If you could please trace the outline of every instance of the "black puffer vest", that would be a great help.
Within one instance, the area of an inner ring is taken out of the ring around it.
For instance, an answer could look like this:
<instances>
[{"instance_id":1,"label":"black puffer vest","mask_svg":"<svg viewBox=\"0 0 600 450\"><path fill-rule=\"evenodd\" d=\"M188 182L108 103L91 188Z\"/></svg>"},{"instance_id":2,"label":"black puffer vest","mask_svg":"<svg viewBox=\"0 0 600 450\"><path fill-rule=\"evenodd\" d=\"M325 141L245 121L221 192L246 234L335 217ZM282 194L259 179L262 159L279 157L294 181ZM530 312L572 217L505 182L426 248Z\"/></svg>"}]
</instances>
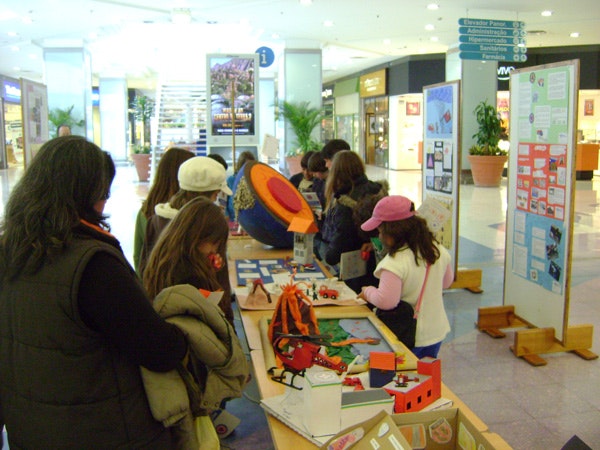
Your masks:
<instances>
[{"instance_id":1,"label":"black puffer vest","mask_svg":"<svg viewBox=\"0 0 600 450\"><path fill-rule=\"evenodd\" d=\"M77 297L82 273L93 254L102 251L116 255L124 264L128 265L121 252L112 245L90 238L83 237L75 239L65 252L32 276L23 276L12 282L3 282L0 290L0 405L6 424L11 449L114 449L137 448L170 449L170 438L165 428L151 416L138 367L127 361L116 349L109 347L103 337L86 326L79 315Z\"/></svg>"}]
</instances>

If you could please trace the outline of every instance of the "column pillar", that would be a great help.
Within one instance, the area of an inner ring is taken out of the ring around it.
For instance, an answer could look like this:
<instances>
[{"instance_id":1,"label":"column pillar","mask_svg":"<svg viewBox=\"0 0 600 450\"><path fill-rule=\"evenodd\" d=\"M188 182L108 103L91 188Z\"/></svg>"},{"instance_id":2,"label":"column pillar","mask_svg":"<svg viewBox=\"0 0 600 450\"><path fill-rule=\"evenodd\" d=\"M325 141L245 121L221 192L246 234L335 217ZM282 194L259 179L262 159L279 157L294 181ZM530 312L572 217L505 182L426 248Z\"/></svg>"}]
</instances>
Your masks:
<instances>
[{"instance_id":1,"label":"column pillar","mask_svg":"<svg viewBox=\"0 0 600 450\"><path fill-rule=\"evenodd\" d=\"M66 42L62 41L57 43L45 42L43 51L44 63L44 77L47 88L49 112L56 108L68 109L73 105L72 115L75 120L83 120L83 126L72 129L73 134L82 135L93 142L91 57L88 51L84 49L82 41L72 42Z\"/></svg>"},{"instance_id":2,"label":"column pillar","mask_svg":"<svg viewBox=\"0 0 600 450\"><path fill-rule=\"evenodd\" d=\"M471 168L467 158L469 148L476 142L472 137L479 129L473 111L480 101L487 100L489 104L496 105L497 89L497 61L463 60L459 58L458 46L448 50L446 57L446 81L461 79L461 123L460 138L462 151L461 160L461 167L463 171Z\"/></svg>"},{"instance_id":3,"label":"column pillar","mask_svg":"<svg viewBox=\"0 0 600 450\"><path fill-rule=\"evenodd\" d=\"M110 152L115 161L125 161L128 157L127 133L128 123L128 108L127 81L123 78L101 78L99 80L99 100L101 143L103 149Z\"/></svg>"},{"instance_id":4,"label":"column pillar","mask_svg":"<svg viewBox=\"0 0 600 450\"><path fill-rule=\"evenodd\" d=\"M320 48L314 49L285 49L281 63L283 68L279 72L279 101L298 102L308 101L312 107L322 107L322 98L321 94L322 86L322 53ZM280 155L280 169L285 170L285 154L293 148L295 137L293 131L286 123L284 133L284 139L283 154ZM315 140L320 140L320 130L316 128L314 135Z\"/></svg>"}]
</instances>

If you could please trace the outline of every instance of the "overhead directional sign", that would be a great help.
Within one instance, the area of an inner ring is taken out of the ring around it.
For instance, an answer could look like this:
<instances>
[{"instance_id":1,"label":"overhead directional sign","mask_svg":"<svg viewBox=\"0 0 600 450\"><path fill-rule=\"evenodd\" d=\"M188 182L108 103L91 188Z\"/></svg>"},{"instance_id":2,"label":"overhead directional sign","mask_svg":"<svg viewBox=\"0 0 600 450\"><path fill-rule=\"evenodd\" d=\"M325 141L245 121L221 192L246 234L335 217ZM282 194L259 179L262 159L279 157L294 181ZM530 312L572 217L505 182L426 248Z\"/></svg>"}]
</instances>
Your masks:
<instances>
[{"instance_id":1,"label":"overhead directional sign","mask_svg":"<svg viewBox=\"0 0 600 450\"><path fill-rule=\"evenodd\" d=\"M527 60L526 36L525 23L518 21L510 21L483 19L461 18L459 22L459 55L460 59L506 61L523 62Z\"/></svg>"}]
</instances>

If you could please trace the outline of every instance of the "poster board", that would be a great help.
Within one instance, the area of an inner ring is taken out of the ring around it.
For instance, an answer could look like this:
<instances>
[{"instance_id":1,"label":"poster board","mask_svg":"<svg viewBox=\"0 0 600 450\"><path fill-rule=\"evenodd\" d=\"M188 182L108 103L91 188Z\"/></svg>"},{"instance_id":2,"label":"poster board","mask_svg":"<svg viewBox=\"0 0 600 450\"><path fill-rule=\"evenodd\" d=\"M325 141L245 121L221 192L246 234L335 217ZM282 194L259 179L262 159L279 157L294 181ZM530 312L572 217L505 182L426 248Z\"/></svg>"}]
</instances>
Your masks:
<instances>
[{"instance_id":1,"label":"poster board","mask_svg":"<svg viewBox=\"0 0 600 450\"><path fill-rule=\"evenodd\" d=\"M48 118L48 103L47 88L45 85L21 78L22 108L23 139L24 165L26 168L43 144L49 139Z\"/></svg>"},{"instance_id":2,"label":"poster board","mask_svg":"<svg viewBox=\"0 0 600 450\"><path fill-rule=\"evenodd\" d=\"M511 126L507 203L505 274L504 283L504 305L514 305L516 315L538 328L554 327L556 340L562 341L568 325L568 317L574 206L577 104L579 84L579 60L569 61L526 68L510 72Z\"/></svg>"},{"instance_id":3,"label":"poster board","mask_svg":"<svg viewBox=\"0 0 600 450\"><path fill-rule=\"evenodd\" d=\"M233 142L233 137L235 133L235 145L240 146L258 146L258 118L257 109L259 104L258 93L259 85L258 81L259 69L258 54L242 54L238 55L218 54L207 54L207 96L211 101L208 119L207 138L209 146L231 146Z\"/></svg>"},{"instance_id":4,"label":"poster board","mask_svg":"<svg viewBox=\"0 0 600 450\"><path fill-rule=\"evenodd\" d=\"M458 216L459 207L460 163L460 81L456 80L423 87L423 113L424 127L422 176L423 180L423 205L434 202L440 207L446 208L450 213L446 221L433 232L436 238L450 253L454 270L457 274L459 225ZM432 210L436 209L429 205L427 209Z\"/></svg>"}]
</instances>

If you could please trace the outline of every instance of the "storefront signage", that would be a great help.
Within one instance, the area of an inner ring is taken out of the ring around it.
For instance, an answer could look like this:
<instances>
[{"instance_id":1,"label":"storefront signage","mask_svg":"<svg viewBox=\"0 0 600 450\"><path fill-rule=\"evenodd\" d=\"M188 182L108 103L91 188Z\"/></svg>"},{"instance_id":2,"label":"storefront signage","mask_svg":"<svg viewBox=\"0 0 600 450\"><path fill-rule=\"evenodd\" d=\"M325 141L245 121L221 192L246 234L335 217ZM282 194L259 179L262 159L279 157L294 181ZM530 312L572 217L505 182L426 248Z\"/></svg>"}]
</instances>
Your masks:
<instances>
[{"instance_id":1,"label":"storefront signage","mask_svg":"<svg viewBox=\"0 0 600 450\"><path fill-rule=\"evenodd\" d=\"M20 83L4 80L3 83L3 97L6 102L16 103L20 103L21 98L21 94Z\"/></svg>"},{"instance_id":2,"label":"storefront signage","mask_svg":"<svg viewBox=\"0 0 600 450\"><path fill-rule=\"evenodd\" d=\"M386 78L386 69L382 69L360 77L360 97L368 97L386 95L387 91Z\"/></svg>"},{"instance_id":3,"label":"storefront signage","mask_svg":"<svg viewBox=\"0 0 600 450\"><path fill-rule=\"evenodd\" d=\"M513 66L507 66L499 65L499 66L497 70L497 76L498 80L509 80L510 76L510 73L516 68Z\"/></svg>"},{"instance_id":4,"label":"storefront signage","mask_svg":"<svg viewBox=\"0 0 600 450\"><path fill-rule=\"evenodd\" d=\"M518 21L510 21L462 18L459 21L459 55L460 59L525 62L527 59L525 23Z\"/></svg>"},{"instance_id":5,"label":"storefront signage","mask_svg":"<svg viewBox=\"0 0 600 450\"><path fill-rule=\"evenodd\" d=\"M332 87L322 88L322 99L325 100L332 98L333 98L333 89Z\"/></svg>"}]
</instances>

